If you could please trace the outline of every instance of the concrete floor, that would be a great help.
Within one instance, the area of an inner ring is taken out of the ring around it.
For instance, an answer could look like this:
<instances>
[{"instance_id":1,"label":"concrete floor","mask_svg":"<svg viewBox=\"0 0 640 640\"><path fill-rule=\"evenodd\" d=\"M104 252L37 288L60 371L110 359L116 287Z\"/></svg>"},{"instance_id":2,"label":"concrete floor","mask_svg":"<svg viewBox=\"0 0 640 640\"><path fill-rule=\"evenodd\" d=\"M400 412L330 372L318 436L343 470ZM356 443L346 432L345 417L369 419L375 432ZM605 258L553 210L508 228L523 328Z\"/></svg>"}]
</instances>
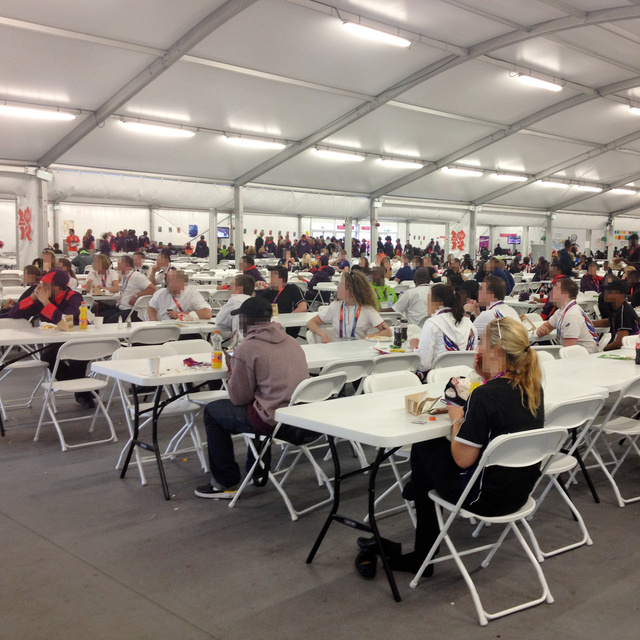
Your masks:
<instances>
[{"instance_id":1,"label":"concrete floor","mask_svg":"<svg viewBox=\"0 0 640 640\"><path fill-rule=\"evenodd\" d=\"M197 499L192 489L205 478L193 454L165 464L173 498L165 502L154 467L148 466L148 486L141 486L135 469L122 481L114 467L127 430L120 419L117 426L121 442L62 453L52 428L47 428L39 442L32 442L38 411L9 410L6 437L0 440L0 573L3 587L0 599L0 639L103 639L288 639L301 638L370 639L541 638L622 639L637 637L640 615L637 603L640 584L640 565L636 531L640 506L616 507L611 490L594 474L603 502L596 506L582 483L571 491L590 529L595 544L548 560L542 565L556 601L479 627L467 588L451 562L436 567L436 575L411 591L408 574L396 574L403 601L394 603L380 566L377 579L366 583L354 571L356 531L334 524L312 565L305 564L305 558L325 517L325 509L291 521L275 489L250 489L234 510L221 502ZM507 542L489 568L473 572L487 605L504 606L533 585L531 568L522 563L513 543ZM555 499L549 499L533 522L542 544L561 543L576 532L574 524ZM413 530L406 514L381 521L382 535L402 541L410 550ZM364 513L364 481L360 478L346 484L342 511L359 517ZM307 465L291 479L290 494L301 503L312 485ZM17 377L2 384L3 399L24 395L25 380ZM628 487L638 486L638 466L633 462L621 480ZM69 433L81 437L86 425L69 426ZM468 524L460 523L457 531L465 538L471 532ZM388 484L388 474L381 474L380 485Z\"/></svg>"}]
</instances>

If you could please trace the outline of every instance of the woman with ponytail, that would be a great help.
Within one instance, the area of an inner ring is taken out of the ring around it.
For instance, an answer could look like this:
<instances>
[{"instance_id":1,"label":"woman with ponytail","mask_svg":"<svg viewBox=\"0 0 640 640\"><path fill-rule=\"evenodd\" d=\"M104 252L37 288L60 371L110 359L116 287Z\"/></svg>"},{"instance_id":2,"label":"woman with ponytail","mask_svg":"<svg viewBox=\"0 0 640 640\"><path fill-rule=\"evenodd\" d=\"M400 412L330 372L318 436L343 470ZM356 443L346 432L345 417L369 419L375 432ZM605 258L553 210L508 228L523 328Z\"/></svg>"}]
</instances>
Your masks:
<instances>
[{"instance_id":1,"label":"woman with ponytail","mask_svg":"<svg viewBox=\"0 0 640 640\"><path fill-rule=\"evenodd\" d=\"M445 437L413 445L411 455L412 481L405 486L404 497L415 502L417 521L414 552L399 556L400 545L386 541L383 546L388 555L397 554L390 559L392 569L416 573L439 533L434 505L427 495L431 489L436 489L443 498L455 503L473 474L477 463L490 441L500 435L544 427L544 406L541 374L536 352L530 348L528 334L521 323L511 318L493 319L484 330L474 368L484 382L470 394L466 407L450 406L448 411L452 421L451 442ZM512 468L492 466L485 469L464 505L480 515L497 516L512 513L525 503L540 474L539 464L528 467ZM373 549L376 545L360 538L359 544ZM430 565L424 575L431 576L434 567Z\"/></svg>"},{"instance_id":2,"label":"woman with ponytail","mask_svg":"<svg viewBox=\"0 0 640 640\"><path fill-rule=\"evenodd\" d=\"M431 369L437 356L446 351L474 351L476 346L476 333L472 321L465 316L465 312L459 294L447 285L437 284L432 287L427 302L427 309L429 317L423 326L419 340L415 339L411 340L411 346L418 351L421 358L419 371L425 373Z\"/></svg>"}]
</instances>

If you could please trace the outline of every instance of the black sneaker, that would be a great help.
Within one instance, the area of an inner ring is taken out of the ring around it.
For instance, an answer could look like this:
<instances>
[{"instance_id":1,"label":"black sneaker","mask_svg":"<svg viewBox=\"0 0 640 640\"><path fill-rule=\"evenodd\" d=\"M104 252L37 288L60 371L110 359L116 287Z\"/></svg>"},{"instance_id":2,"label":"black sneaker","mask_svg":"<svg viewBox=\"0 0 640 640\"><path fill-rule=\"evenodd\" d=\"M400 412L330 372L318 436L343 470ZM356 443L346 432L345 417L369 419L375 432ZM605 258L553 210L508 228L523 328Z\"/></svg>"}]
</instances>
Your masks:
<instances>
[{"instance_id":1,"label":"black sneaker","mask_svg":"<svg viewBox=\"0 0 640 640\"><path fill-rule=\"evenodd\" d=\"M75 394L75 401L79 404L84 408L90 409L91 408L95 408L96 405L92 395L89 393L80 392Z\"/></svg>"},{"instance_id":2,"label":"black sneaker","mask_svg":"<svg viewBox=\"0 0 640 640\"><path fill-rule=\"evenodd\" d=\"M209 484L206 485L198 486L194 492L197 497L210 499L223 500L230 500L234 498L238 490L234 488L226 489L213 487Z\"/></svg>"}]
</instances>

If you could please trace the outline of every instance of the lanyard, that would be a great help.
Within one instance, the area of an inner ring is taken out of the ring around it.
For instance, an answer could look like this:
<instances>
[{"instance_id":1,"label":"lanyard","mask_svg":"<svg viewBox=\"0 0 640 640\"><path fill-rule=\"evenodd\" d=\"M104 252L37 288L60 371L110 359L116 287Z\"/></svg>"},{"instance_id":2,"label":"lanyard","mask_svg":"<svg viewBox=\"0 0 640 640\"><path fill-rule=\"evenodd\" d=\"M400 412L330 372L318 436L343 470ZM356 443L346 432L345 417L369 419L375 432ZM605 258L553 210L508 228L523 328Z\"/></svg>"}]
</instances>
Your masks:
<instances>
[{"instance_id":1,"label":"lanyard","mask_svg":"<svg viewBox=\"0 0 640 640\"><path fill-rule=\"evenodd\" d=\"M452 310L449 308L444 308L439 311L438 311L436 315L438 315L449 312Z\"/></svg>"},{"instance_id":2,"label":"lanyard","mask_svg":"<svg viewBox=\"0 0 640 640\"><path fill-rule=\"evenodd\" d=\"M172 296L175 304L180 312L183 312L183 310L178 301L176 297L174 296Z\"/></svg>"},{"instance_id":3,"label":"lanyard","mask_svg":"<svg viewBox=\"0 0 640 640\"><path fill-rule=\"evenodd\" d=\"M562 328L566 314L570 309L571 308L577 304L575 300L568 304L563 313L559 323L558 322L557 329L558 337L560 337L562 332Z\"/></svg>"},{"instance_id":4,"label":"lanyard","mask_svg":"<svg viewBox=\"0 0 640 640\"><path fill-rule=\"evenodd\" d=\"M132 272L124 279L123 280L122 288L121 290L123 294L125 291L131 276L133 272Z\"/></svg>"},{"instance_id":5,"label":"lanyard","mask_svg":"<svg viewBox=\"0 0 640 640\"><path fill-rule=\"evenodd\" d=\"M278 292L278 293L275 298L273 302L274 303L276 303L280 295L284 289L285 287L283 286Z\"/></svg>"},{"instance_id":6,"label":"lanyard","mask_svg":"<svg viewBox=\"0 0 640 640\"><path fill-rule=\"evenodd\" d=\"M374 288L374 290L379 301L384 300L388 300L389 296L388 291L388 287L384 286L386 287L383 288L384 296L382 296L379 289L378 288Z\"/></svg>"},{"instance_id":7,"label":"lanyard","mask_svg":"<svg viewBox=\"0 0 640 640\"><path fill-rule=\"evenodd\" d=\"M494 308L503 304L505 303L502 301L497 301L489 307L489 310L493 310ZM496 318L500 318L504 317L499 311L495 311L494 314Z\"/></svg>"},{"instance_id":8,"label":"lanyard","mask_svg":"<svg viewBox=\"0 0 640 640\"><path fill-rule=\"evenodd\" d=\"M347 331L346 321L347 322L346 314L344 313L345 309L345 303L343 302L341 306L340 314L339 337L342 338L346 335ZM357 305L354 305L354 320L351 335L351 339L355 340L357 322L361 311L361 307Z\"/></svg>"},{"instance_id":9,"label":"lanyard","mask_svg":"<svg viewBox=\"0 0 640 640\"><path fill-rule=\"evenodd\" d=\"M107 278L108 274L106 271L105 274L101 276L102 286L105 287L106 287L107 283Z\"/></svg>"}]
</instances>

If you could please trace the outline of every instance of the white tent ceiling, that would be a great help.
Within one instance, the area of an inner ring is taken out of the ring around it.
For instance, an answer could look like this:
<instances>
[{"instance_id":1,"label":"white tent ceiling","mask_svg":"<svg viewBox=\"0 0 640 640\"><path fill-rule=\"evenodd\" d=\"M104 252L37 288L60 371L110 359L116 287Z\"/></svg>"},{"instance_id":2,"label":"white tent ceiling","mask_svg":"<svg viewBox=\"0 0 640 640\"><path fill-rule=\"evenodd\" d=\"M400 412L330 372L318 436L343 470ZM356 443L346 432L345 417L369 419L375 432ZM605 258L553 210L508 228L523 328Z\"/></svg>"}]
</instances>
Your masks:
<instances>
[{"instance_id":1,"label":"white tent ceiling","mask_svg":"<svg viewBox=\"0 0 640 640\"><path fill-rule=\"evenodd\" d=\"M42 166L52 170L49 199L203 208L232 206L232 185L246 185L245 206L255 211L366 217L369 197L393 197L397 203L380 208L379 217L420 218L420 208L399 206L400 198L424 199L432 216L439 203L478 205L495 220L513 208L535 212L579 212L573 219L600 226L608 215L640 215L640 117L628 108L640 105L640 0L243 0L117 0L88 4L80 0L0 0L0 100L12 105L54 107L77 114L71 122L40 122L0 117L0 194L17 194L22 183L7 167ZM341 27L346 19L411 39L411 48L400 48L356 38ZM121 118L178 126L197 132L193 138L153 137L124 129ZM280 152L231 146L224 133L274 139L288 145ZM315 145L365 154L362 162L336 162L317 157ZM522 85L513 76L519 72L560 83L564 89L558 93ZM421 160L422 169L388 168L379 161L383 157ZM466 178L440 171L448 164L478 167L484 175ZM495 174L505 172L526 176L527 182L501 182ZM565 181L565 188L551 189L538 182L541 178ZM638 188L638 195L612 193L609 189L626 185ZM601 193L579 191L583 185L602 187Z\"/></svg>"}]
</instances>

